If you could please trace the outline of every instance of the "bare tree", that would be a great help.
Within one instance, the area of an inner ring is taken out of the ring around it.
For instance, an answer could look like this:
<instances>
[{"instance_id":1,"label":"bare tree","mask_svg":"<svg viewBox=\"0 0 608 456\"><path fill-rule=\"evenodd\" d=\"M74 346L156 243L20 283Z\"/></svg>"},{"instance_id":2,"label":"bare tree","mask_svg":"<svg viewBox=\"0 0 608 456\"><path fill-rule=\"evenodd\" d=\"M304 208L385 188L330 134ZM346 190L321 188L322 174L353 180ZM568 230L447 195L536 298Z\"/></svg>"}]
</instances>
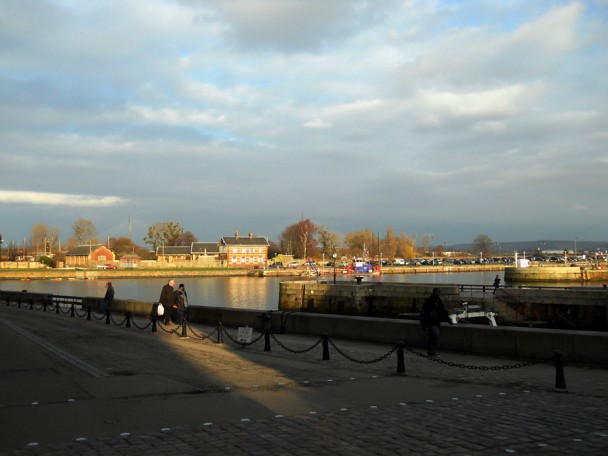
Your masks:
<instances>
[{"instance_id":1,"label":"bare tree","mask_svg":"<svg viewBox=\"0 0 608 456\"><path fill-rule=\"evenodd\" d=\"M318 243L316 239L317 229L316 225L307 218L295 224L286 227L281 236L280 243L284 253L290 253L299 258L316 257L319 253Z\"/></svg>"},{"instance_id":2,"label":"bare tree","mask_svg":"<svg viewBox=\"0 0 608 456\"><path fill-rule=\"evenodd\" d=\"M474 254L480 253L484 256L488 256L492 254L493 248L493 243L492 239L488 235L484 234L479 234L473 241L472 246Z\"/></svg>"},{"instance_id":3,"label":"bare tree","mask_svg":"<svg viewBox=\"0 0 608 456\"><path fill-rule=\"evenodd\" d=\"M73 231L73 235L79 245L82 245L88 242L97 242L97 231L93 223L89 220L80 218L76 220L72 226Z\"/></svg>"},{"instance_id":4,"label":"bare tree","mask_svg":"<svg viewBox=\"0 0 608 456\"><path fill-rule=\"evenodd\" d=\"M142 240L147 244L151 246L154 251L161 245L170 246L175 246L180 245L179 243L180 239L184 232L179 222L166 221L149 226L147 236Z\"/></svg>"}]
</instances>

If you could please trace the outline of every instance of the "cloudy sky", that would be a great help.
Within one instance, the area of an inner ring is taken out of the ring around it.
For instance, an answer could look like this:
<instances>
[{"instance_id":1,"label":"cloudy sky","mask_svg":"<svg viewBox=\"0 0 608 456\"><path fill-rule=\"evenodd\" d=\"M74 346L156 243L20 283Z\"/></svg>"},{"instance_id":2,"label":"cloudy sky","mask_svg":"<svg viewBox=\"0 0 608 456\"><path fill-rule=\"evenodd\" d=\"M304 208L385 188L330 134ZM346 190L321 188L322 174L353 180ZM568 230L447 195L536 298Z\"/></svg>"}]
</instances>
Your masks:
<instances>
[{"instance_id":1,"label":"cloudy sky","mask_svg":"<svg viewBox=\"0 0 608 456\"><path fill-rule=\"evenodd\" d=\"M33 223L59 228L63 242L72 234L72 225L77 218L91 219L101 238L130 234L140 245L150 224L175 220L202 241L213 241L236 230L277 239L284 228L304 217L340 233L368 228L383 235L388 227L414 236L433 235L435 244L469 242L482 232L496 241L551 239L608 240L608 1L510 0L449 1L415 0L0 0L0 232L6 241L29 238Z\"/></svg>"}]
</instances>

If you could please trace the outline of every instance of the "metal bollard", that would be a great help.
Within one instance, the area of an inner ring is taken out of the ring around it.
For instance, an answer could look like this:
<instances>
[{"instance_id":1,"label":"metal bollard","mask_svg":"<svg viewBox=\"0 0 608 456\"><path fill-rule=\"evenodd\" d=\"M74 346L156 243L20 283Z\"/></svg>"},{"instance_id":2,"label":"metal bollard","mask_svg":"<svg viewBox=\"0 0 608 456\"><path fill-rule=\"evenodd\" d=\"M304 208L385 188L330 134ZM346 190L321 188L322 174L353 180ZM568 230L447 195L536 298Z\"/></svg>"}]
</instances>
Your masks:
<instances>
[{"instance_id":1,"label":"metal bollard","mask_svg":"<svg viewBox=\"0 0 608 456\"><path fill-rule=\"evenodd\" d=\"M397 374L401 374L405 375L406 372L404 358L404 342L399 340L397 352L398 363L397 370Z\"/></svg>"},{"instance_id":2,"label":"metal bollard","mask_svg":"<svg viewBox=\"0 0 608 456\"><path fill-rule=\"evenodd\" d=\"M556 374L555 390L560 391L564 391L567 389L566 384L564 373L564 359L562 351L557 350L554 354Z\"/></svg>"},{"instance_id":3,"label":"metal bollard","mask_svg":"<svg viewBox=\"0 0 608 456\"><path fill-rule=\"evenodd\" d=\"M157 332L157 319L156 315L152 315L152 328L151 332Z\"/></svg>"},{"instance_id":4,"label":"metal bollard","mask_svg":"<svg viewBox=\"0 0 608 456\"><path fill-rule=\"evenodd\" d=\"M131 314L132 313L128 312L126 314L126 328L131 328Z\"/></svg>"},{"instance_id":5,"label":"metal bollard","mask_svg":"<svg viewBox=\"0 0 608 456\"><path fill-rule=\"evenodd\" d=\"M91 306L88 306L87 311L87 321L90 321L91 319Z\"/></svg>"},{"instance_id":6,"label":"metal bollard","mask_svg":"<svg viewBox=\"0 0 608 456\"><path fill-rule=\"evenodd\" d=\"M267 329L265 329L265 343L264 350L265 352L269 352L271 351L270 340L270 331L267 327Z\"/></svg>"},{"instance_id":7,"label":"metal bollard","mask_svg":"<svg viewBox=\"0 0 608 456\"><path fill-rule=\"evenodd\" d=\"M220 321L217 327L217 344L223 344L223 327L221 322Z\"/></svg>"},{"instance_id":8,"label":"metal bollard","mask_svg":"<svg viewBox=\"0 0 608 456\"><path fill-rule=\"evenodd\" d=\"M180 337L185 338L189 337L187 335L186 321L184 317L182 315L182 324L181 322L182 328L182 332Z\"/></svg>"},{"instance_id":9,"label":"metal bollard","mask_svg":"<svg viewBox=\"0 0 608 456\"><path fill-rule=\"evenodd\" d=\"M33 300L34 299L30 299L29 302L30 307L29 305L30 310L33 310L34 309Z\"/></svg>"},{"instance_id":10,"label":"metal bollard","mask_svg":"<svg viewBox=\"0 0 608 456\"><path fill-rule=\"evenodd\" d=\"M323 351L322 360L328 360L330 359L328 345L328 336L329 335L325 334L323 336L322 347L323 345Z\"/></svg>"},{"instance_id":11,"label":"metal bollard","mask_svg":"<svg viewBox=\"0 0 608 456\"><path fill-rule=\"evenodd\" d=\"M71 305L70 317L73 318L75 317L75 306L73 302Z\"/></svg>"},{"instance_id":12,"label":"metal bollard","mask_svg":"<svg viewBox=\"0 0 608 456\"><path fill-rule=\"evenodd\" d=\"M109 325L111 322L110 315L110 311L111 310L107 309L105 314L106 316L106 325Z\"/></svg>"}]
</instances>

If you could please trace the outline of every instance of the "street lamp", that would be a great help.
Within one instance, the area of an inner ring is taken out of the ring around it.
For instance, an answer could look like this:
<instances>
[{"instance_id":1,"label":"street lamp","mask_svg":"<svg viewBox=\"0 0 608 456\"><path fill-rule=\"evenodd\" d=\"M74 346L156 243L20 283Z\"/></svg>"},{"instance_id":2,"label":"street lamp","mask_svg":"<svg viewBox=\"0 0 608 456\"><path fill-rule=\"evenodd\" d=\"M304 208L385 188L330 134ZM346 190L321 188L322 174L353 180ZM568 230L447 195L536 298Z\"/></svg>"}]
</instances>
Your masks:
<instances>
[{"instance_id":1,"label":"street lamp","mask_svg":"<svg viewBox=\"0 0 608 456\"><path fill-rule=\"evenodd\" d=\"M336 270L337 254L335 253L332 254L333 262L333 283L336 284Z\"/></svg>"}]
</instances>

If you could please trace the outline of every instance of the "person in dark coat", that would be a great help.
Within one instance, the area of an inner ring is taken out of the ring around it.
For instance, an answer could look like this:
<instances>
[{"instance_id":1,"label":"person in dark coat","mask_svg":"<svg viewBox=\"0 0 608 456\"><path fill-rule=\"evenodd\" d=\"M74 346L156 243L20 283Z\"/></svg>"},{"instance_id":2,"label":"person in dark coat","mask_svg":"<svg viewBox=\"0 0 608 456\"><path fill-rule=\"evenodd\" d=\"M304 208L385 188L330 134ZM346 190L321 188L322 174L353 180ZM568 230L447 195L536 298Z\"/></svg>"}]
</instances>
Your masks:
<instances>
[{"instance_id":1,"label":"person in dark coat","mask_svg":"<svg viewBox=\"0 0 608 456\"><path fill-rule=\"evenodd\" d=\"M182 325L184 321L184 317L187 315L188 303L188 299L184 284L179 284L178 288L176 292L176 299L178 308L177 309L177 321L178 325Z\"/></svg>"},{"instance_id":2,"label":"person in dark coat","mask_svg":"<svg viewBox=\"0 0 608 456\"><path fill-rule=\"evenodd\" d=\"M497 274L496 276L493 283L494 289L493 294L495 294L497 289L499 288L501 280L499 276Z\"/></svg>"},{"instance_id":3,"label":"person in dark coat","mask_svg":"<svg viewBox=\"0 0 608 456\"><path fill-rule=\"evenodd\" d=\"M434 288L431 295L424 301L422 312L422 321L423 327L428 333L428 348L427 355L431 357L439 357L437 351L439 336L439 329L442 321L447 321L450 325L453 324L449 317L449 315L443 304L440 294L440 288Z\"/></svg>"},{"instance_id":4,"label":"person in dark coat","mask_svg":"<svg viewBox=\"0 0 608 456\"><path fill-rule=\"evenodd\" d=\"M105 314L114 300L115 292L111 282L107 282L106 285L106 292L103 299L99 312Z\"/></svg>"},{"instance_id":5,"label":"person in dark coat","mask_svg":"<svg viewBox=\"0 0 608 456\"><path fill-rule=\"evenodd\" d=\"M172 310L176 304L176 297L174 288L175 282L172 278L168 283L163 286L159 299L159 302L163 304L164 310L164 324L167 325L171 323L171 314Z\"/></svg>"}]
</instances>

